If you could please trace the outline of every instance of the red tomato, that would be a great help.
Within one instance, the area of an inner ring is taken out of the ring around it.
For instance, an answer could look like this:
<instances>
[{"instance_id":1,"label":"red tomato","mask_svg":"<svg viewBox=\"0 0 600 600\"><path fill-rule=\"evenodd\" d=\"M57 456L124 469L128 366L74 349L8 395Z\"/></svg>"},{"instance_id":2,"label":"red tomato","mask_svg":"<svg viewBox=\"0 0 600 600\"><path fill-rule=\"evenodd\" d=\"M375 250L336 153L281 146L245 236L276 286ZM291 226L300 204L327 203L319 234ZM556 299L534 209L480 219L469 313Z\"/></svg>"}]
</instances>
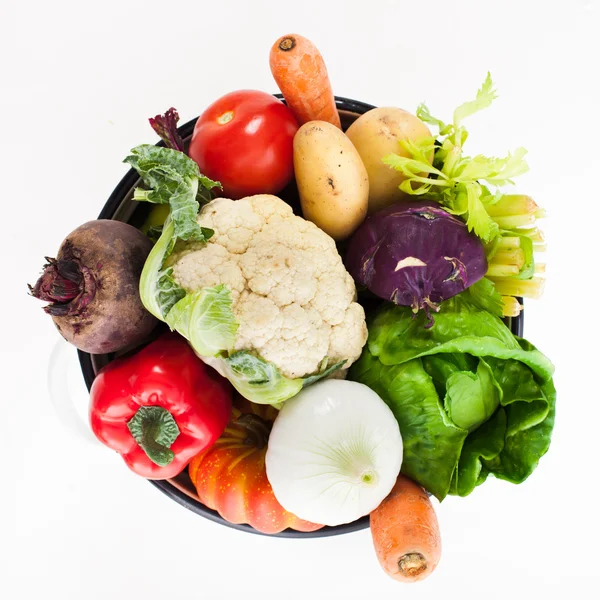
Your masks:
<instances>
[{"instance_id":1,"label":"red tomato","mask_svg":"<svg viewBox=\"0 0 600 600\"><path fill-rule=\"evenodd\" d=\"M297 121L289 109L278 99L262 91L242 90L227 94L208 107L199 118L195 126L189 150L190 157L196 161L204 175L221 182L224 196L235 199L254 194L265 193L275 194L281 191L293 177L293 139L298 127Z\"/></svg>"}]
</instances>

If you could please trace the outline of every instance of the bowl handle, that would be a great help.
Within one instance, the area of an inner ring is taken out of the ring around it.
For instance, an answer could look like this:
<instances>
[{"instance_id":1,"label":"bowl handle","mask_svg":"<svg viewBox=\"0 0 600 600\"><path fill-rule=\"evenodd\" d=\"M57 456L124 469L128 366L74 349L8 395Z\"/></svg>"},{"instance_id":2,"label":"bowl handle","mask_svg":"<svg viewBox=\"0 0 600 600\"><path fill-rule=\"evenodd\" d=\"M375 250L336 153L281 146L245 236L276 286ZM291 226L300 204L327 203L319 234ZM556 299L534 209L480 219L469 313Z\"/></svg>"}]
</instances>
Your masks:
<instances>
[{"instance_id":1,"label":"bowl handle","mask_svg":"<svg viewBox=\"0 0 600 600\"><path fill-rule=\"evenodd\" d=\"M82 401L87 404L87 391L76 360L77 355L73 346L61 339L55 344L51 353L48 366L47 383L51 403L58 418L62 425L74 435L79 438L95 445L101 444L90 429L89 425L76 408L76 403L81 406ZM78 379L74 376L78 372ZM79 398L83 395L85 399Z\"/></svg>"}]
</instances>

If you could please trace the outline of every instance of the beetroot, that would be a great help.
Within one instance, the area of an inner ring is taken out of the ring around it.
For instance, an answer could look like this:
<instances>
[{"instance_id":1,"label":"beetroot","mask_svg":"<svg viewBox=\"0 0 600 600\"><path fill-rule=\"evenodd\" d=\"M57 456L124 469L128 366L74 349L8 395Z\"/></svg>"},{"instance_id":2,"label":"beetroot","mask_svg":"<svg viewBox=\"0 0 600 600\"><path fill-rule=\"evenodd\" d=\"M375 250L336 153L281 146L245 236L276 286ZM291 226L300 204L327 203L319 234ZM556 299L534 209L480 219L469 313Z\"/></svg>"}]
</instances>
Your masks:
<instances>
[{"instance_id":1,"label":"beetroot","mask_svg":"<svg viewBox=\"0 0 600 600\"><path fill-rule=\"evenodd\" d=\"M132 348L145 340L158 322L143 306L138 291L141 272L152 245L149 239L134 227L122 222L110 220L94 220L80 226L63 241L55 258L47 258L42 274L34 286L30 286L31 295L49 303L44 309L52 318L59 331L66 340L82 350L91 353L107 353Z\"/></svg>"},{"instance_id":2,"label":"beetroot","mask_svg":"<svg viewBox=\"0 0 600 600\"><path fill-rule=\"evenodd\" d=\"M349 242L345 260L346 267L357 283L364 286L376 295L399 305L411 306L415 313L422 309L428 316L428 326L432 325L431 311L439 311L439 303L461 292L484 276L487 270L487 263L483 245L477 236L469 232L465 223L442 209L437 203L429 201L399 203L377 212L368 217L356 231Z\"/></svg>"}]
</instances>

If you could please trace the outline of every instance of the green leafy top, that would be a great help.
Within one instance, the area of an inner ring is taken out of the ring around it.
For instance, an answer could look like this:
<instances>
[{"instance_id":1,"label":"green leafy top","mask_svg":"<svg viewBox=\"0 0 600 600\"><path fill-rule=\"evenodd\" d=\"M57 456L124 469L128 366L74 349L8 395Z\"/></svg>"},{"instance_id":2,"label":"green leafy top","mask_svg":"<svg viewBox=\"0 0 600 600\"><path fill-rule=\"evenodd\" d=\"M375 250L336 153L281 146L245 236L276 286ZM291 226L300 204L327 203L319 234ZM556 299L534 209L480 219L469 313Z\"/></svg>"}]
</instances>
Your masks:
<instances>
[{"instance_id":1,"label":"green leafy top","mask_svg":"<svg viewBox=\"0 0 600 600\"><path fill-rule=\"evenodd\" d=\"M197 219L200 203L205 203L211 200L212 196L211 190L222 185L201 174L197 164L183 152L172 148L144 144L133 148L124 161L137 171L147 189L136 188L134 192L134 200L169 205L169 215L161 230L155 230L153 234L156 242L146 261L140 280L140 294L145 307L156 317L163 320L175 304L185 297L186 293L172 278L172 268L165 265L178 240L198 242L207 242L214 234L213 230L199 225Z\"/></svg>"},{"instance_id":2,"label":"green leafy top","mask_svg":"<svg viewBox=\"0 0 600 600\"><path fill-rule=\"evenodd\" d=\"M492 190L489 186L497 188L507 184L513 184L513 178L527 171L528 167L524 159L527 150L520 148L503 158L486 157L482 155L471 157L463 155L463 148L469 134L462 124L463 120L490 105L497 96L489 72L487 78L473 100L462 104L454 111L453 122L448 124L433 116L423 103L418 107L417 116L425 122L440 129L438 138L425 138L416 141L403 139L400 143L409 154L409 158L393 154L384 157L383 162L407 176L400 187L407 194L424 196L437 201L453 214L462 215L469 229L488 243L500 234L500 227L486 209L499 201L502 195L498 190ZM433 165L428 159L435 148Z\"/></svg>"},{"instance_id":3,"label":"green leafy top","mask_svg":"<svg viewBox=\"0 0 600 600\"><path fill-rule=\"evenodd\" d=\"M213 234L213 230L199 226L196 220L200 204L211 200L211 189L222 185L201 174L197 164L183 152L174 149L145 144L133 148L130 155L123 161L131 165L139 174L143 182L149 189L136 188L133 200L170 205L170 216L174 226L174 233L176 238L188 241L207 241Z\"/></svg>"}]
</instances>

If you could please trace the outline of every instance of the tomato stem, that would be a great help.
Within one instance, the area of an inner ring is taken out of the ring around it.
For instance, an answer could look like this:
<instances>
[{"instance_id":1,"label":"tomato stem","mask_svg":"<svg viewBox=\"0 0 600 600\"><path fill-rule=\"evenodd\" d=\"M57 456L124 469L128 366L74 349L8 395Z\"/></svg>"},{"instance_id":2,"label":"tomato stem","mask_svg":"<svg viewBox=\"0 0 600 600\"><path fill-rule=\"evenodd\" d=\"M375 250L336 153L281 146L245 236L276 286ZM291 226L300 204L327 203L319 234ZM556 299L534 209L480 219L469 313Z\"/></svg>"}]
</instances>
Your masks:
<instances>
[{"instance_id":1,"label":"tomato stem","mask_svg":"<svg viewBox=\"0 0 600 600\"><path fill-rule=\"evenodd\" d=\"M216 119L218 124L223 125L228 123L232 120L234 116L234 112L231 110L222 114Z\"/></svg>"}]
</instances>

